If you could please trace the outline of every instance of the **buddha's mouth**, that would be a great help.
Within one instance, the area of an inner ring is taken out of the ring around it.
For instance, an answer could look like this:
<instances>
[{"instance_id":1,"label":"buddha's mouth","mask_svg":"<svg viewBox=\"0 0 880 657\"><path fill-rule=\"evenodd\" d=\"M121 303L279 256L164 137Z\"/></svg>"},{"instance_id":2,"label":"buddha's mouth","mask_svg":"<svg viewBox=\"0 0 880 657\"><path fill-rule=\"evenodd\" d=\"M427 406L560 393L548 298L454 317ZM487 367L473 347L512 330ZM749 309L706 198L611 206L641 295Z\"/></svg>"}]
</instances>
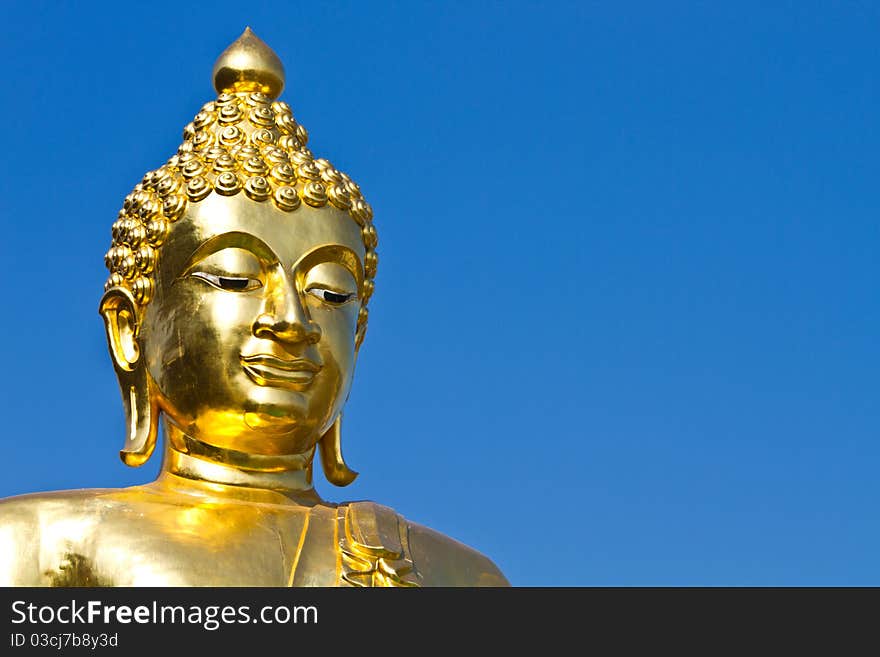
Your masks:
<instances>
[{"instance_id":1,"label":"buddha's mouth","mask_svg":"<svg viewBox=\"0 0 880 657\"><path fill-rule=\"evenodd\" d=\"M302 390L312 383L321 366L310 360L301 358L289 360L282 359L268 354L257 354L249 356L241 356L240 361L245 372L257 385L291 388L297 390Z\"/></svg>"}]
</instances>

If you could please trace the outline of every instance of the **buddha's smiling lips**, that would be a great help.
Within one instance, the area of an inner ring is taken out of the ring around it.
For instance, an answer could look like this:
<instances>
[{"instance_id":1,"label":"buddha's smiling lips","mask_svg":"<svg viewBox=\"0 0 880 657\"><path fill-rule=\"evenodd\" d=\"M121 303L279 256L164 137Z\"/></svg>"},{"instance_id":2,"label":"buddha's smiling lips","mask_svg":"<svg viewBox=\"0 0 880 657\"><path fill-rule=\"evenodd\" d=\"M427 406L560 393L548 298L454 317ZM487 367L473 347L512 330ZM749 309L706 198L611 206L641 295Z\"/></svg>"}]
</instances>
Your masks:
<instances>
[{"instance_id":1,"label":"buddha's smiling lips","mask_svg":"<svg viewBox=\"0 0 880 657\"><path fill-rule=\"evenodd\" d=\"M312 383L321 366L308 359L298 359L286 360L267 354L258 354L249 356L241 356L240 360L245 371L252 380L259 385L264 386L289 388L296 390L303 390Z\"/></svg>"}]
</instances>

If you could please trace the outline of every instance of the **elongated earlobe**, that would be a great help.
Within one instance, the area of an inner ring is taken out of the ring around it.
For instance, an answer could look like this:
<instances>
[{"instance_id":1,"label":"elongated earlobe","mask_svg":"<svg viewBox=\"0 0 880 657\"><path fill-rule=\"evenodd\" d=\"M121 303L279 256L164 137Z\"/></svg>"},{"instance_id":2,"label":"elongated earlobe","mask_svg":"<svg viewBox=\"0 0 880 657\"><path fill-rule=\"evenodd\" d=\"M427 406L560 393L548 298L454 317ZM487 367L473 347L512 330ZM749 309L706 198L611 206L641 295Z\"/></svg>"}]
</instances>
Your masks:
<instances>
[{"instance_id":1,"label":"elongated earlobe","mask_svg":"<svg viewBox=\"0 0 880 657\"><path fill-rule=\"evenodd\" d=\"M128 400L123 389L123 398L126 415L127 428L124 448L120 452L120 457L127 466L136 467L144 464L150 457L154 451L157 440L159 410L153 401L155 397L150 390L150 383L146 374L145 368L139 368L143 371L138 378L144 379L128 387Z\"/></svg>"},{"instance_id":2,"label":"elongated earlobe","mask_svg":"<svg viewBox=\"0 0 880 657\"><path fill-rule=\"evenodd\" d=\"M132 467L140 466L148 460L156 445L159 412L151 382L138 342L139 320L136 304L129 290L119 287L111 287L102 298L99 311L104 319L109 349L121 391L126 419L126 433L125 444L119 455L123 462Z\"/></svg>"},{"instance_id":3,"label":"elongated earlobe","mask_svg":"<svg viewBox=\"0 0 880 657\"><path fill-rule=\"evenodd\" d=\"M344 461L341 450L341 424L342 418L341 413L328 431L319 439L319 452L324 473L328 481L337 486L346 486L353 482L358 475L356 471L351 470Z\"/></svg>"}]
</instances>

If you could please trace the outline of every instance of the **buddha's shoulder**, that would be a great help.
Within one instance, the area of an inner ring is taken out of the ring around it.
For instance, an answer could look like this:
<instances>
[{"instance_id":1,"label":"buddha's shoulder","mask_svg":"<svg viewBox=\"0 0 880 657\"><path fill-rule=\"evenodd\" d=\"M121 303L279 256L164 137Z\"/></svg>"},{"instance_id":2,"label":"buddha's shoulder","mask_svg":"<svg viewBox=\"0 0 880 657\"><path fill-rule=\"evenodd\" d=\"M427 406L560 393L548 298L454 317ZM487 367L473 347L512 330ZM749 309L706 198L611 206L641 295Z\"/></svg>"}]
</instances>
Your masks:
<instances>
[{"instance_id":1,"label":"buddha's shoulder","mask_svg":"<svg viewBox=\"0 0 880 657\"><path fill-rule=\"evenodd\" d=\"M475 587L479 586L509 586L507 579L490 559L478 551L446 535L406 518L391 508L369 501L344 503L344 548L350 553L354 562L352 579L356 580L359 573L364 573L363 562L373 559L376 568L387 570L392 576L397 575L402 585ZM359 571L358 558L363 560Z\"/></svg>"},{"instance_id":2,"label":"buddha's shoulder","mask_svg":"<svg viewBox=\"0 0 880 657\"><path fill-rule=\"evenodd\" d=\"M142 513L145 507L162 503L159 496L151 494L148 488L141 485L127 488L101 488L62 490L18 495L0 499L0 528L20 527L29 531L55 526L76 523L96 523L108 517L120 517L125 515Z\"/></svg>"},{"instance_id":3,"label":"buddha's shoulder","mask_svg":"<svg viewBox=\"0 0 880 657\"><path fill-rule=\"evenodd\" d=\"M22 520L32 521L40 516L62 514L69 516L92 513L106 505L106 500L111 498L116 489L75 489L23 494L0 499L0 522L7 523Z\"/></svg>"},{"instance_id":4,"label":"buddha's shoulder","mask_svg":"<svg viewBox=\"0 0 880 657\"><path fill-rule=\"evenodd\" d=\"M70 545L76 544L77 557L88 550L82 543L87 542L101 524L102 506L99 500L107 494L108 489L81 489L75 490L26 494L0 499L0 551L2 566L0 570L0 586L23 585L37 586L46 585L45 568L42 559L56 547L62 552Z\"/></svg>"}]
</instances>

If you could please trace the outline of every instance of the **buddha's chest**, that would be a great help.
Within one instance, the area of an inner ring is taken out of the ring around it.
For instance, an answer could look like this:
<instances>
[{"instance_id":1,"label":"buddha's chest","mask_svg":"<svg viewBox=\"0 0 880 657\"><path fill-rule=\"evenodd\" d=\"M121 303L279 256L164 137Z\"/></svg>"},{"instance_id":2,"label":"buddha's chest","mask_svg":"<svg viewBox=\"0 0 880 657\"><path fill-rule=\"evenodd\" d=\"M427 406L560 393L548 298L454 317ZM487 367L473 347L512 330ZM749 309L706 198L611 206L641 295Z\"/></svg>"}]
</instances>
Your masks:
<instances>
[{"instance_id":1,"label":"buddha's chest","mask_svg":"<svg viewBox=\"0 0 880 657\"><path fill-rule=\"evenodd\" d=\"M92 562L104 580L113 585L138 586L290 586L301 566L310 572L310 580L320 586L334 586L337 572L338 551L334 534L336 510L328 507L316 512L304 508L291 509L204 505L185 508L147 510L139 515L136 525L117 518L105 518L99 529L100 539L93 544Z\"/></svg>"},{"instance_id":2,"label":"buddha's chest","mask_svg":"<svg viewBox=\"0 0 880 657\"><path fill-rule=\"evenodd\" d=\"M288 509L276 507L232 506L200 506L139 510L135 513L115 513L104 516L87 546L58 545L54 561L61 566L55 572L80 573L78 577L89 576L101 585L136 586L388 586L417 584L402 525L397 514L376 505L362 504Z\"/></svg>"}]
</instances>

